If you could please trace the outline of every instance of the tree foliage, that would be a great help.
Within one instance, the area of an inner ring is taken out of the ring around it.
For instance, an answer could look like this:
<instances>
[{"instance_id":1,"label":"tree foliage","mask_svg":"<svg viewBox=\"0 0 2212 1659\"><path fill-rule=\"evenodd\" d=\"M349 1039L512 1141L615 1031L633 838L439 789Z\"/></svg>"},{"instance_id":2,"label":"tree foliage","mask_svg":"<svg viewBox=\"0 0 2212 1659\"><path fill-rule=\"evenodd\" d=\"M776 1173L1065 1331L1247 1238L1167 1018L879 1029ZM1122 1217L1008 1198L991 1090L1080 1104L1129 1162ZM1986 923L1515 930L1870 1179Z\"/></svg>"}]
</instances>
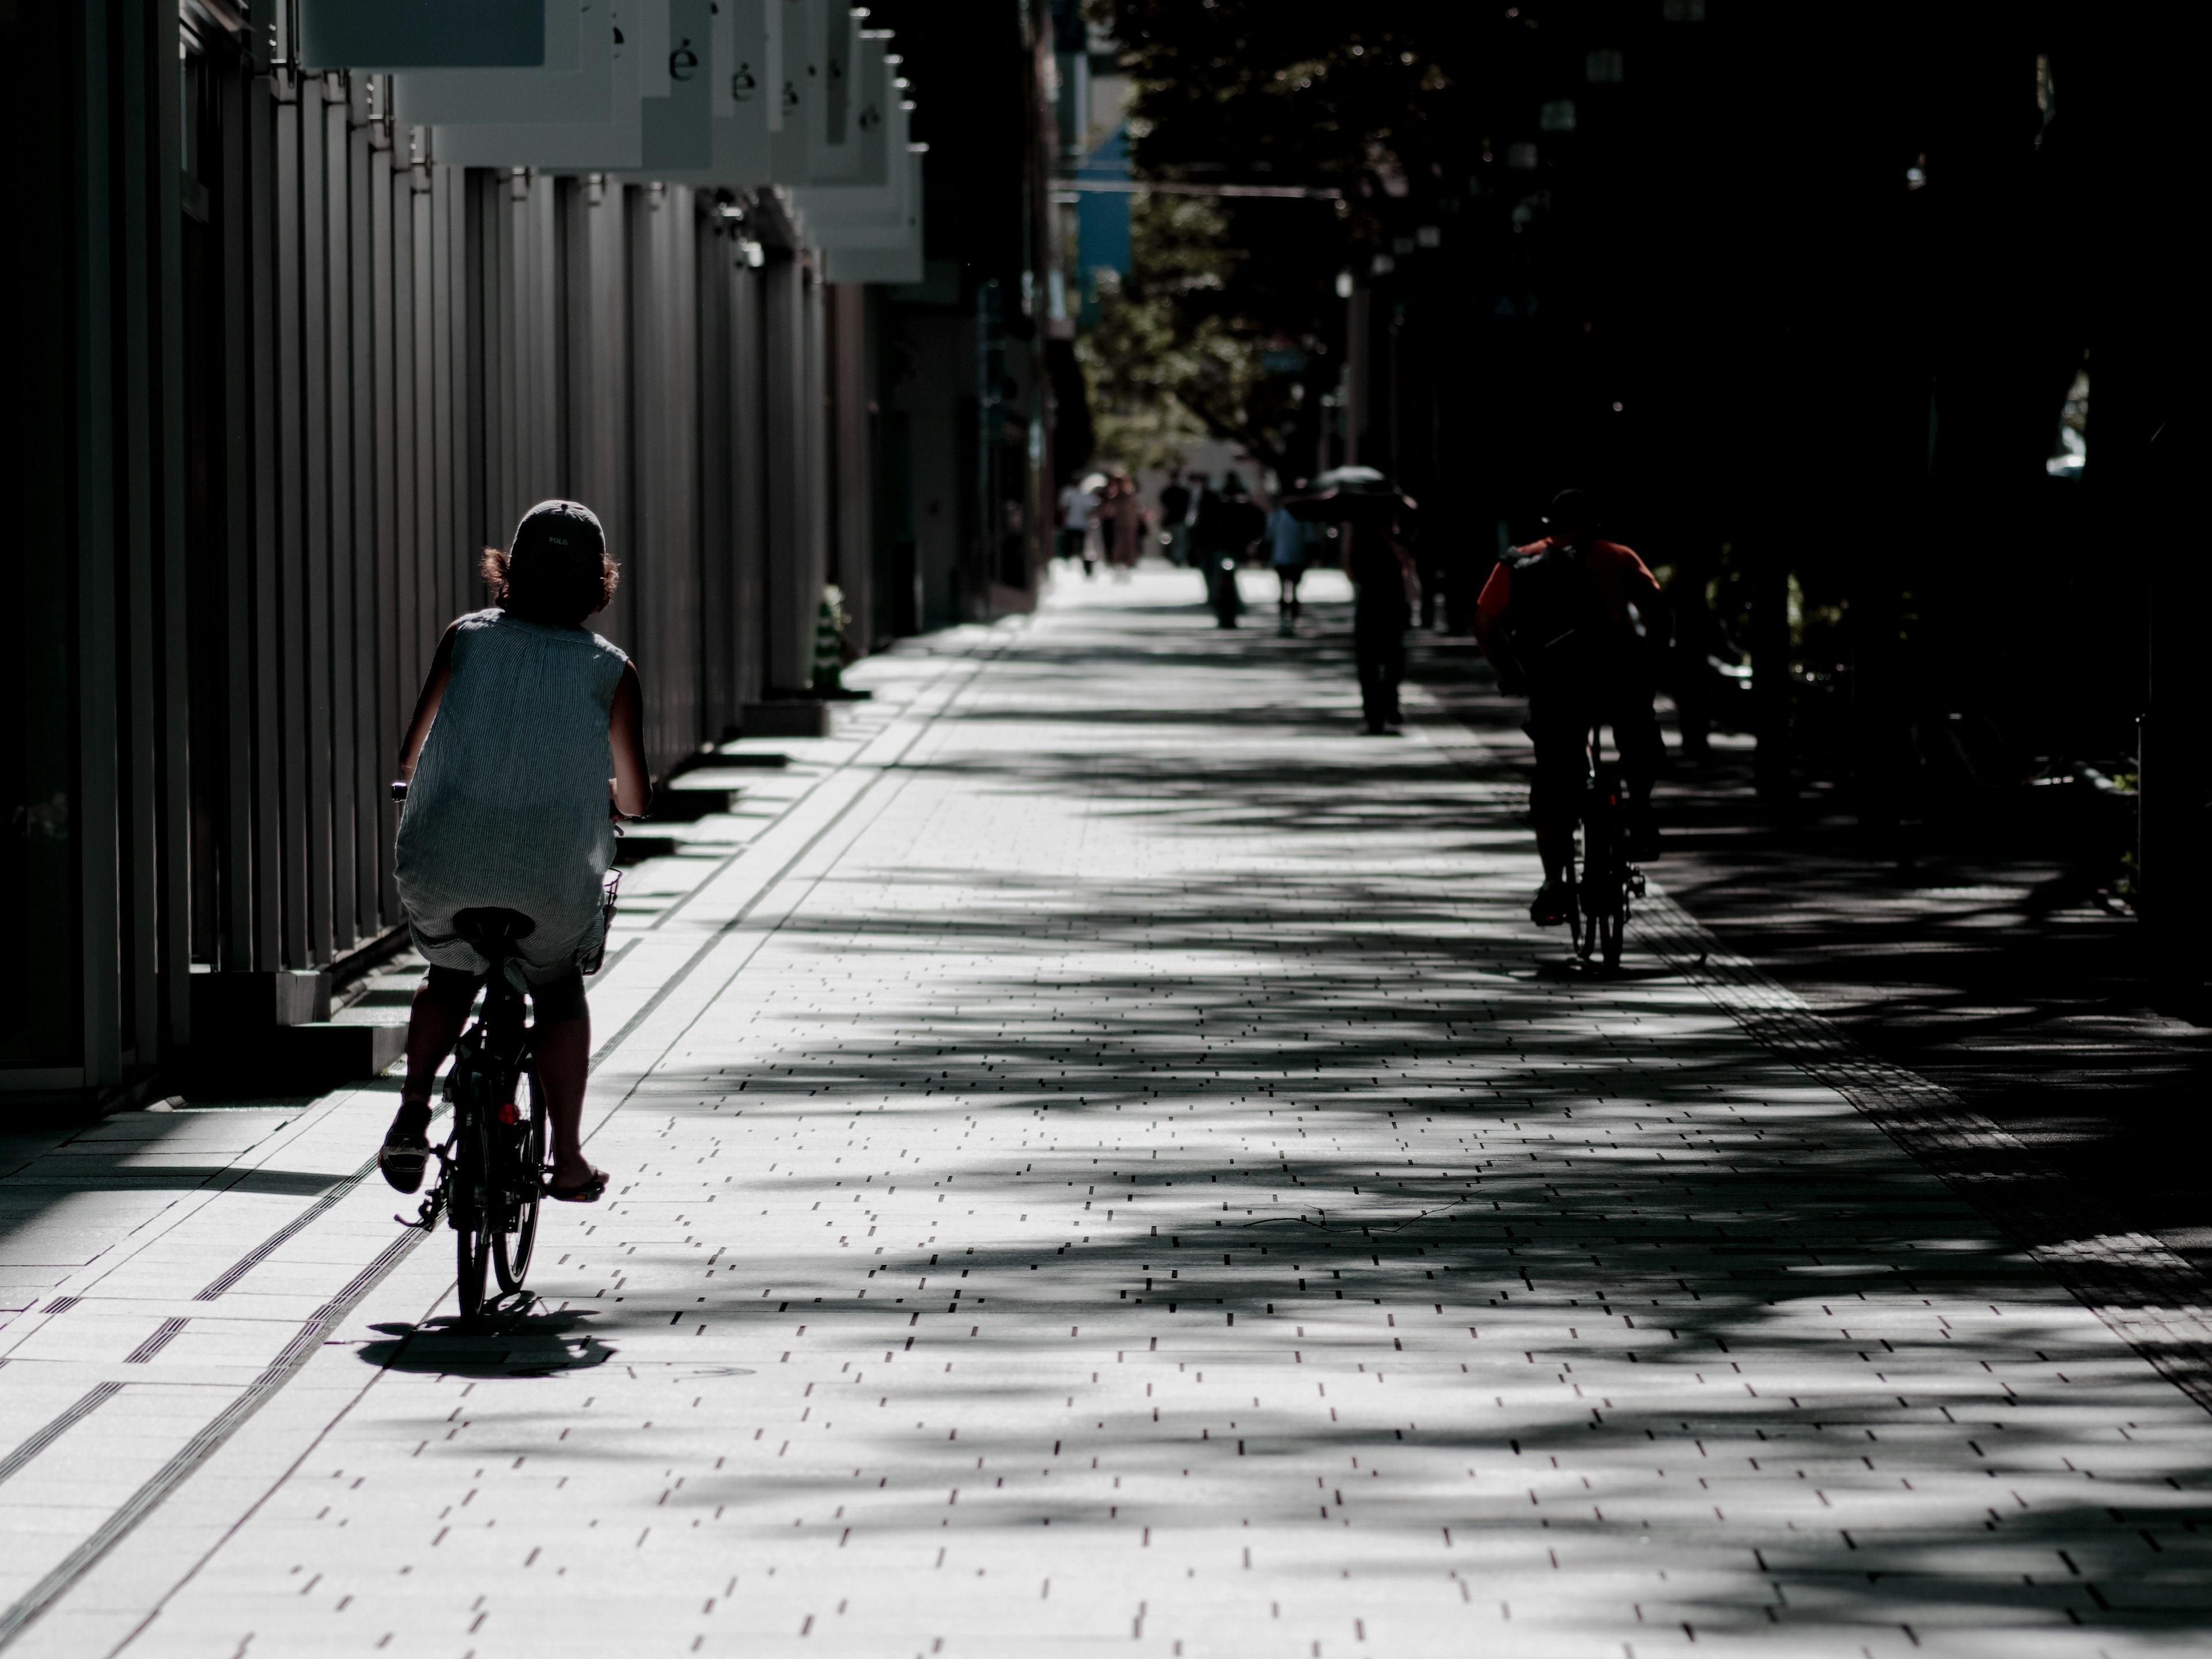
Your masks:
<instances>
[{"instance_id":1,"label":"tree foliage","mask_svg":"<svg viewBox=\"0 0 2212 1659\"><path fill-rule=\"evenodd\" d=\"M1285 476L1305 471L1320 434L1323 398L1340 376L1343 306L1336 290L1340 271L1364 268L1415 220L1431 216L1459 134L1441 56L1451 9L1389 0L1357 14L1295 0L1112 0L1097 8L1119 42L1133 82L1130 123L1134 170L1139 179L1190 185L1230 184L1334 188L1341 198L1139 197L1133 216L1133 270L1127 284L1104 297L1103 321L1083 343L1103 449L1118 459L1158 464L1180 440L1200 433L1238 444Z\"/></svg>"}]
</instances>

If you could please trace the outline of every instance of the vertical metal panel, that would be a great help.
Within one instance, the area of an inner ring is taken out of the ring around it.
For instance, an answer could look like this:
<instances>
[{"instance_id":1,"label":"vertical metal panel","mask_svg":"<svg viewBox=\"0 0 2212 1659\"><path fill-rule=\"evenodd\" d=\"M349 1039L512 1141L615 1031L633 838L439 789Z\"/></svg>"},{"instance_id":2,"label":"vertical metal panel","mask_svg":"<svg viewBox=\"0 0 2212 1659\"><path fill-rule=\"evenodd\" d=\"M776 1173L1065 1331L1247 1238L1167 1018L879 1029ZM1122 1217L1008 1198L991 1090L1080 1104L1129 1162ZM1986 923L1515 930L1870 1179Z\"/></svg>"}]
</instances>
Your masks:
<instances>
[{"instance_id":1,"label":"vertical metal panel","mask_svg":"<svg viewBox=\"0 0 2212 1659\"><path fill-rule=\"evenodd\" d=\"M289 610L300 629L301 700L290 711L293 723L288 732L288 762L301 770L304 835L301 887L303 952L291 965L302 968L330 960L331 942L331 685L332 402L330 369L333 319L330 287L331 199L327 118L321 80L303 80L300 88L301 181L302 406L305 418L303 535L294 553L298 592Z\"/></svg>"},{"instance_id":2,"label":"vertical metal panel","mask_svg":"<svg viewBox=\"0 0 2212 1659\"><path fill-rule=\"evenodd\" d=\"M732 240L718 219L700 208L692 243L693 283L696 297L695 366L700 561L700 615L702 624L702 684L699 730L702 738L726 737L742 714L734 684L733 523L736 504L731 489L734 389L731 380Z\"/></svg>"},{"instance_id":3,"label":"vertical metal panel","mask_svg":"<svg viewBox=\"0 0 2212 1659\"><path fill-rule=\"evenodd\" d=\"M596 179L582 181L564 227L568 269L567 317L568 474L564 484L570 495L592 507L606 526L612 554L623 568L614 604L592 623L595 629L628 649L635 650L636 565L628 511L627 414L629 400L629 347L624 195L621 187Z\"/></svg>"},{"instance_id":4,"label":"vertical metal panel","mask_svg":"<svg viewBox=\"0 0 2212 1659\"><path fill-rule=\"evenodd\" d=\"M835 511L831 568L844 596L850 619L848 640L863 648L875 638L877 630L872 562L874 533L868 389L872 383L866 290L857 283L829 285L827 301L831 408L830 502Z\"/></svg>"},{"instance_id":5,"label":"vertical metal panel","mask_svg":"<svg viewBox=\"0 0 2212 1659\"><path fill-rule=\"evenodd\" d=\"M386 585L381 579L381 541L377 520L382 432L377 398L380 347L376 316L378 239L374 236L374 149L367 101L367 77L356 76L348 116L349 233L352 349L351 371L353 506L349 584L352 593L352 696L343 710L350 720L350 768L340 781L351 858L340 883L349 943L374 935L379 923L377 898L381 816L373 786L380 713L386 691L380 660L378 629Z\"/></svg>"},{"instance_id":6,"label":"vertical metal panel","mask_svg":"<svg viewBox=\"0 0 2212 1659\"><path fill-rule=\"evenodd\" d=\"M799 555L809 529L805 493L808 453L805 384L805 298L801 261L787 254L777 254L763 266L764 418L768 554L763 564L766 696L792 695L805 689L810 679L811 607L805 592L805 560Z\"/></svg>"},{"instance_id":7,"label":"vertical metal panel","mask_svg":"<svg viewBox=\"0 0 2212 1659\"><path fill-rule=\"evenodd\" d=\"M160 575L154 598L162 672L160 703L159 928L155 941L167 1054L171 1043L189 1042L191 947L191 714L187 618L191 598L187 584L184 392L184 295L180 137L183 118L180 77L173 70L153 76L153 189L149 205L155 240L155 368L158 388L157 498L161 505L155 552ZM178 9L157 4L151 9L151 63L165 69L181 61Z\"/></svg>"},{"instance_id":8,"label":"vertical metal panel","mask_svg":"<svg viewBox=\"0 0 2212 1659\"><path fill-rule=\"evenodd\" d=\"M270 404L260 391L267 359L264 343L267 287L258 258L260 240L254 228L267 222L268 198L254 186L267 161L265 84L240 68L220 76L222 204L220 254L223 392L225 642L228 658L223 719L228 760L219 877L221 900L220 970L250 969L253 965L258 873L252 852L258 810L252 762L256 655L253 630L253 562L258 521L255 459Z\"/></svg>"},{"instance_id":9,"label":"vertical metal panel","mask_svg":"<svg viewBox=\"0 0 2212 1659\"><path fill-rule=\"evenodd\" d=\"M118 91L115 210L120 284L118 359L122 408L120 534L113 576L121 608L117 727L106 737L119 749L113 810L120 815L123 890L113 925L121 979L120 1030L123 1063L157 1058L160 1024L155 954L159 917L155 848L160 805L156 781L155 510L163 485L155 468L154 325L156 299L151 261L161 229L154 222L155 190L150 179L161 137L149 130L158 100L148 83L149 17L144 0L120 0L115 8Z\"/></svg>"},{"instance_id":10,"label":"vertical metal panel","mask_svg":"<svg viewBox=\"0 0 2212 1659\"><path fill-rule=\"evenodd\" d=\"M799 494L805 532L797 545L803 563L796 596L798 605L793 619L802 671L796 686L811 689L817 622L823 589L828 582L830 551L830 389L826 288L811 260L803 269L802 361L799 411L804 424L805 462Z\"/></svg>"},{"instance_id":11,"label":"vertical metal panel","mask_svg":"<svg viewBox=\"0 0 2212 1659\"><path fill-rule=\"evenodd\" d=\"M331 717L341 738L331 781L331 839L343 852L331 866L337 949L347 949L376 926L376 817L364 772L376 750L376 321L373 321L377 268L369 228L369 137L364 77L356 75L345 109L345 304L351 349L345 387L353 439L345 447L345 465L352 477L352 512L331 588L344 587L350 603L333 609L345 619L345 673L338 681Z\"/></svg>"},{"instance_id":12,"label":"vertical metal panel","mask_svg":"<svg viewBox=\"0 0 2212 1659\"><path fill-rule=\"evenodd\" d=\"M526 383L523 392L529 414L530 461L526 483L517 504L518 513L538 501L558 495L562 490L562 432L558 398L559 320L556 302L558 252L556 234L556 182L551 177L534 177L531 181L526 210L526 266L528 278L529 323Z\"/></svg>"},{"instance_id":13,"label":"vertical metal panel","mask_svg":"<svg viewBox=\"0 0 2212 1659\"><path fill-rule=\"evenodd\" d=\"M418 174L409 209L409 283L405 291L411 324L408 335L413 355L409 408L413 460L413 625L404 637L408 684L418 687L428 667L430 644L447 610L438 578L438 557L447 544L450 457L441 437L447 433L441 401L444 387L438 350L441 313L437 263L441 249L436 224L438 175Z\"/></svg>"},{"instance_id":14,"label":"vertical metal panel","mask_svg":"<svg viewBox=\"0 0 2212 1659\"><path fill-rule=\"evenodd\" d=\"M459 314L454 319L453 368L456 412L467 423L461 436L461 464L465 469L465 479L456 478L456 487L466 490L463 534L471 544L480 543L488 513L488 478L496 446L495 411L487 410L483 354L489 349L493 303L487 294L486 198L496 187L495 181L479 173L469 173L455 180L464 211L463 242L453 275L456 297L466 295Z\"/></svg>"},{"instance_id":15,"label":"vertical metal panel","mask_svg":"<svg viewBox=\"0 0 2212 1659\"><path fill-rule=\"evenodd\" d=\"M730 260L732 424L729 477L732 501L731 649L738 716L745 703L759 701L765 694L766 561L769 538L766 374L763 324L765 271L755 269L733 252Z\"/></svg>"},{"instance_id":16,"label":"vertical metal panel","mask_svg":"<svg viewBox=\"0 0 2212 1659\"><path fill-rule=\"evenodd\" d=\"M441 210L438 216L437 311L441 331L439 368L442 384L439 453L450 475L439 544L432 552L441 617L451 617L471 607L480 592L474 574L479 542L475 533L481 483L475 458L481 449L464 451L472 435L481 439L471 422L467 368L474 350L476 314L462 302L468 279L468 197L464 176L455 169L439 169Z\"/></svg>"},{"instance_id":17,"label":"vertical metal panel","mask_svg":"<svg viewBox=\"0 0 2212 1659\"><path fill-rule=\"evenodd\" d=\"M663 770L664 611L663 574L653 539L662 514L651 464L662 441L653 398L659 355L655 333L659 308L653 253L654 217L646 186L622 191L628 307L624 323L631 358L620 465L634 483L625 520L625 538L630 550L626 581L630 607L631 653L641 664L644 741L653 771Z\"/></svg>"},{"instance_id":18,"label":"vertical metal panel","mask_svg":"<svg viewBox=\"0 0 2212 1659\"><path fill-rule=\"evenodd\" d=\"M553 439L558 494L575 499L576 438L572 354L577 343L572 300L577 290L577 263L580 245L577 220L581 211L582 180L572 176L554 179L550 226L549 325L552 353L552 404L557 428Z\"/></svg>"},{"instance_id":19,"label":"vertical metal panel","mask_svg":"<svg viewBox=\"0 0 2212 1659\"><path fill-rule=\"evenodd\" d=\"M356 426L355 383L360 365L354 330L355 258L352 237L352 138L348 98L336 76L327 79L323 106L325 284L323 289L327 441L324 456L327 508L320 577L325 586L315 616L325 632L316 731L323 750L314 775L316 798L325 815L328 863L322 889L325 906L313 960L324 963L353 942L355 848L350 797L355 752L354 708L359 692L355 656Z\"/></svg>"},{"instance_id":20,"label":"vertical metal panel","mask_svg":"<svg viewBox=\"0 0 2212 1659\"><path fill-rule=\"evenodd\" d=\"M292 511L283 463L297 439L286 417L296 415L296 392L288 372L295 262L285 251L286 234L295 221L296 155L289 143L290 108L275 101L268 79L256 76L248 83L252 234L250 316L253 353L252 609L253 933L250 968L270 970L283 961L286 878L284 796L281 761L283 678L275 646L280 634L281 557Z\"/></svg>"},{"instance_id":21,"label":"vertical metal panel","mask_svg":"<svg viewBox=\"0 0 2212 1659\"><path fill-rule=\"evenodd\" d=\"M319 148L307 141L316 125L305 117L309 94L304 88L277 110L277 218L274 237L278 268L277 340L278 410L275 461L280 510L275 562L276 611L267 638L277 675L276 731L263 763L276 767L282 793L276 841L283 866L280 913L282 965L301 966L308 957L307 917L308 808L302 720L307 703L304 586L310 504L307 457L320 433L308 430L309 378L305 293L310 269L319 281L319 233L309 237L308 181L315 174Z\"/></svg>"},{"instance_id":22,"label":"vertical metal panel","mask_svg":"<svg viewBox=\"0 0 2212 1659\"><path fill-rule=\"evenodd\" d=\"M699 414L696 368L699 354L699 290L696 251L700 223L690 188L670 186L659 212L662 223L659 261L663 289L662 356L657 367L659 397L664 406L664 496L670 519L665 547L673 568L670 592L675 607L669 617L669 642L681 654L666 670L674 694L667 738L672 762L696 754L703 741L720 733L704 724L706 633L702 583L704 551L700 523Z\"/></svg>"},{"instance_id":23,"label":"vertical metal panel","mask_svg":"<svg viewBox=\"0 0 2212 1659\"><path fill-rule=\"evenodd\" d=\"M423 626L417 571L425 476L417 467L421 398L416 286L420 279L416 232L420 200L405 156L395 148L388 198L390 316L393 504L387 532L393 558L393 662L395 718L404 726L419 678L416 665L416 644ZM398 735L386 744L384 757L388 764L396 758ZM396 812L386 822L387 844ZM404 144L407 136L402 130L394 143ZM392 896L387 886L385 899L389 911Z\"/></svg>"},{"instance_id":24,"label":"vertical metal panel","mask_svg":"<svg viewBox=\"0 0 2212 1659\"><path fill-rule=\"evenodd\" d=\"M406 692L398 676L398 641L401 630L403 538L398 470L402 441L397 393L404 350L395 328L394 198L406 193L405 183L395 181L388 127L377 138L368 162L369 222L366 270L371 289L370 325L374 339L374 472L372 591L375 599L375 695L362 739L362 832L372 858L371 883L365 902L372 927L387 927L398 916L392 877L392 845L397 817L381 784L396 751Z\"/></svg>"},{"instance_id":25,"label":"vertical metal panel","mask_svg":"<svg viewBox=\"0 0 2212 1659\"><path fill-rule=\"evenodd\" d=\"M115 665L113 591L112 350L111 274L111 146L107 90L111 47L107 9L91 5L77 8L76 98L81 116L73 182L78 306L76 319L76 520L79 751L75 813L78 840L82 1079L94 1087L112 1082L119 1072L119 1018L116 936L118 829L115 819Z\"/></svg>"},{"instance_id":26,"label":"vertical metal panel","mask_svg":"<svg viewBox=\"0 0 2212 1659\"><path fill-rule=\"evenodd\" d=\"M699 623L696 495L693 469L696 443L691 317L695 303L690 243L693 228L689 191L650 185L628 191L631 317L629 331L635 358L629 426L629 471L635 481L631 528L636 591L634 614L646 696L646 738L649 759L657 773L690 755L698 744Z\"/></svg>"}]
</instances>

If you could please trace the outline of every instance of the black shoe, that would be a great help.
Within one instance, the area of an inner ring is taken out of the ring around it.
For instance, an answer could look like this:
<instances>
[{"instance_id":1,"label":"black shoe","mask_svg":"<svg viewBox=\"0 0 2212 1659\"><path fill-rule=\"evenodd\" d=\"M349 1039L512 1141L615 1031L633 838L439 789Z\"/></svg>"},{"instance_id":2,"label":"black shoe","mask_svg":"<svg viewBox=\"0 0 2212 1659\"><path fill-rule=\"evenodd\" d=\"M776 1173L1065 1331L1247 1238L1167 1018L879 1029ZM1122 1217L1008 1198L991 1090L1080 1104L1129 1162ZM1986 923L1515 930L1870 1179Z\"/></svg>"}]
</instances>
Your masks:
<instances>
[{"instance_id":1,"label":"black shoe","mask_svg":"<svg viewBox=\"0 0 2212 1659\"><path fill-rule=\"evenodd\" d=\"M377 1155L378 1166L387 1183L398 1192L411 1194L422 1187L429 1152L427 1139L420 1133L410 1133L396 1126L389 1132Z\"/></svg>"},{"instance_id":2,"label":"black shoe","mask_svg":"<svg viewBox=\"0 0 2212 1659\"><path fill-rule=\"evenodd\" d=\"M1531 903L1529 910L1530 921L1539 927L1553 927L1566 924L1569 914L1569 890L1564 883L1547 879L1541 886Z\"/></svg>"},{"instance_id":3,"label":"black shoe","mask_svg":"<svg viewBox=\"0 0 2212 1659\"><path fill-rule=\"evenodd\" d=\"M425 1135L433 1113L428 1101L404 1100L393 1120L377 1156L378 1165L388 1184L399 1192L410 1194L421 1188L430 1150Z\"/></svg>"}]
</instances>

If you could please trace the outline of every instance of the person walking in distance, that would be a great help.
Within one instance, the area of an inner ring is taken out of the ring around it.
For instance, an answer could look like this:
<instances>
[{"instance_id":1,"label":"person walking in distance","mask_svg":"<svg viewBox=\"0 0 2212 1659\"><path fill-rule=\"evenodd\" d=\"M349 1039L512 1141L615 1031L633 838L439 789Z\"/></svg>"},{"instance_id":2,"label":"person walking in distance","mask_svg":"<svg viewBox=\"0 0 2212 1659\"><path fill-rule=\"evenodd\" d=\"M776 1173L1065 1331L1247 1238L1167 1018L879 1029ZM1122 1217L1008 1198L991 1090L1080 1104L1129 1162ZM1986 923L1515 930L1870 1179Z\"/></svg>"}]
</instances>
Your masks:
<instances>
[{"instance_id":1,"label":"person walking in distance","mask_svg":"<svg viewBox=\"0 0 2212 1659\"><path fill-rule=\"evenodd\" d=\"M1567 890L1583 796L1590 785L1589 733L1600 722L1612 726L1627 791L1628 857L1642 861L1659 855L1650 793L1665 750L1653 709L1654 667L1667 643L1665 605L1658 582L1631 548L1600 538L1601 520L1589 496L1571 489L1555 496L1545 521L1547 536L1508 552L1493 570L1477 599L1476 637L1508 694L1528 696L1535 773L1530 805L1545 878L1529 913L1538 926L1559 925L1567 920Z\"/></svg>"},{"instance_id":2,"label":"person walking in distance","mask_svg":"<svg viewBox=\"0 0 2212 1659\"><path fill-rule=\"evenodd\" d=\"M1298 591L1315 527L1297 518L1279 501L1267 518L1265 529L1273 566L1279 582L1278 633L1285 636L1291 635L1300 614ZM1294 487L1304 489L1303 479Z\"/></svg>"},{"instance_id":3,"label":"person walking in distance","mask_svg":"<svg viewBox=\"0 0 2212 1659\"><path fill-rule=\"evenodd\" d=\"M1127 471L1115 471L1101 501L1100 513L1107 562L1116 580L1127 581L1140 556L1144 515L1136 484Z\"/></svg>"},{"instance_id":4,"label":"person walking in distance","mask_svg":"<svg viewBox=\"0 0 2212 1659\"><path fill-rule=\"evenodd\" d=\"M1057 499L1057 554L1060 557L1074 561L1082 560L1091 500L1079 483L1072 478L1061 489Z\"/></svg>"},{"instance_id":5,"label":"person walking in distance","mask_svg":"<svg viewBox=\"0 0 2212 1659\"><path fill-rule=\"evenodd\" d=\"M1079 546L1085 579L1093 579L1101 551L1103 532L1101 514L1104 493L1109 482L1103 474L1093 473L1085 477L1078 488L1080 499L1079 511L1071 520L1081 525L1081 538Z\"/></svg>"},{"instance_id":6,"label":"person walking in distance","mask_svg":"<svg viewBox=\"0 0 2212 1659\"><path fill-rule=\"evenodd\" d=\"M388 1183L414 1193L423 1181L434 1076L457 1040L490 963L459 934L458 913L493 907L520 912L532 925L519 941L517 962L533 1006L532 1044L552 1127L555 1168L549 1193L558 1200L594 1202L608 1179L584 1159L580 1132L592 1030L580 965L604 948L604 878L613 858L613 815L641 817L650 805L639 674L623 652L583 625L611 601L619 574L596 516L578 502L542 501L524 515L507 550L486 550L482 573L496 604L453 621L441 636L402 747L398 778L408 786L396 844L394 878L415 947L430 966L411 1007L401 1101L377 1158Z\"/></svg>"},{"instance_id":7,"label":"person walking in distance","mask_svg":"<svg viewBox=\"0 0 2212 1659\"><path fill-rule=\"evenodd\" d=\"M1355 585L1354 646L1366 732L1374 736L1395 735L1401 722L1400 690L1405 664L1404 636L1418 599L1419 580L1412 561L1412 527L1395 507L1386 518L1352 528L1351 572Z\"/></svg>"},{"instance_id":8,"label":"person walking in distance","mask_svg":"<svg viewBox=\"0 0 2212 1659\"><path fill-rule=\"evenodd\" d=\"M1219 488L1203 488L1194 511L1191 538L1193 554L1205 580L1207 599L1220 628L1236 628L1243 603L1236 583L1236 564L1244 541L1243 485L1234 471L1224 471Z\"/></svg>"},{"instance_id":9,"label":"person walking in distance","mask_svg":"<svg viewBox=\"0 0 2212 1659\"><path fill-rule=\"evenodd\" d=\"M1180 470L1170 471L1158 499L1158 523L1169 563L1180 568L1189 563L1189 520L1194 493L1181 479Z\"/></svg>"}]
</instances>

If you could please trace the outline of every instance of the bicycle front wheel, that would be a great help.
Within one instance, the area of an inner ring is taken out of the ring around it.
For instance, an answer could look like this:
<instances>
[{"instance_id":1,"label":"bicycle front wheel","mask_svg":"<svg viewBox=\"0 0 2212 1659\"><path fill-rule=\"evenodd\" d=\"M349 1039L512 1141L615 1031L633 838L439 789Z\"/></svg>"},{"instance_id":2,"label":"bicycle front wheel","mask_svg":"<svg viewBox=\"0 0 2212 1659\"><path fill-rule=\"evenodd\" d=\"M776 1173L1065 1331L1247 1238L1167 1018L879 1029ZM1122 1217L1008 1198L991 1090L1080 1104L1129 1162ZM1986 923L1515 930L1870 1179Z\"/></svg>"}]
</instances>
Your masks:
<instances>
[{"instance_id":1,"label":"bicycle front wheel","mask_svg":"<svg viewBox=\"0 0 2212 1659\"><path fill-rule=\"evenodd\" d=\"M501 1290L510 1293L520 1289L532 1255L544 1184L548 1127L544 1096L535 1066L528 1067L516 1092L520 1123L504 1137L508 1151L506 1169L507 1183L501 1226L493 1233L493 1261Z\"/></svg>"}]
</instances>

